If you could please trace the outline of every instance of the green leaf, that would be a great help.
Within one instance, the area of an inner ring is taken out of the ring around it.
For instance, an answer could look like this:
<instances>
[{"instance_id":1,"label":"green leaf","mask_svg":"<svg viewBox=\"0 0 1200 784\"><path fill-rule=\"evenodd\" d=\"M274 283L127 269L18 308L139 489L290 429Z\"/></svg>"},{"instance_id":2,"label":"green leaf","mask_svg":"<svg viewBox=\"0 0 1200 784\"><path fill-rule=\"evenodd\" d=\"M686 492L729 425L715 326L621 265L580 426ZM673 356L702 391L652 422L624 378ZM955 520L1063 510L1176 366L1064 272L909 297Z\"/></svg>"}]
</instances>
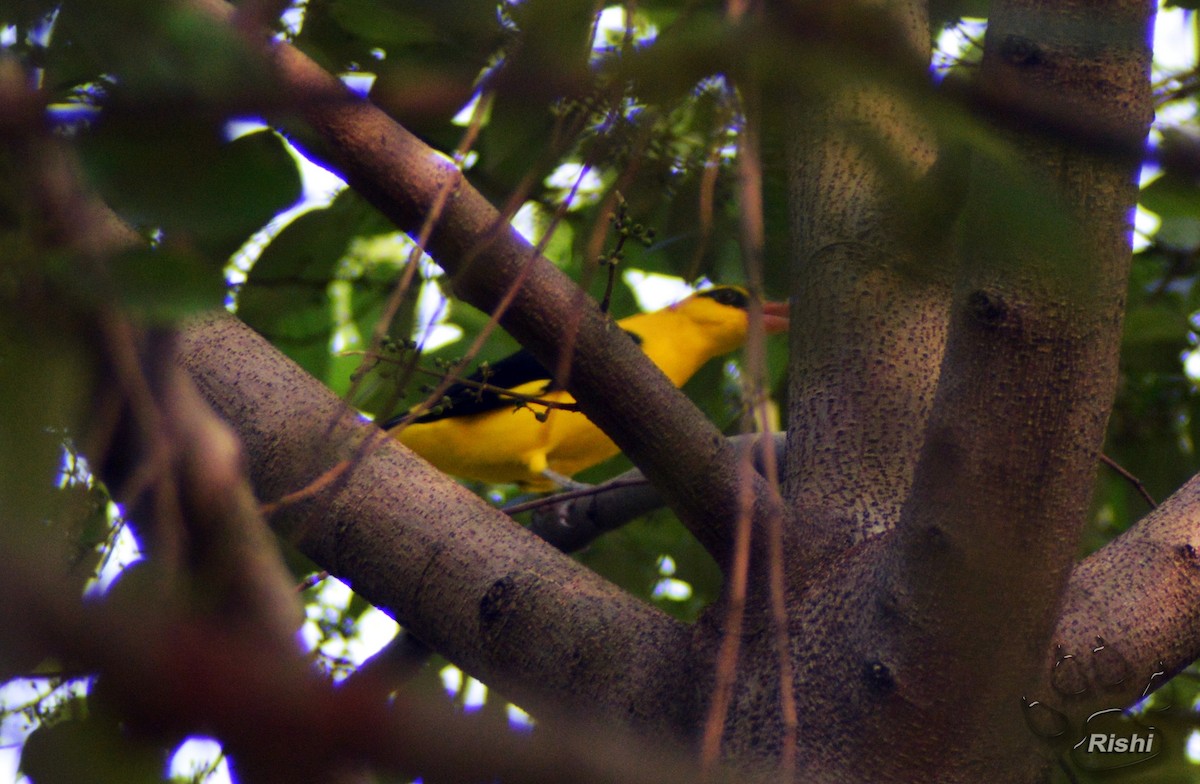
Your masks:
<instances>
[{"instance_id":1,"label":"green leaf","mask_svg":"<svg viewBox=\"0 0 1200 784\"><path fill-rule=\"evenodd\" d=\"M112 259L110 266L114 290L126 309L142 321L169 323L196 312L222 306L226 292L223 267L186 250L167 247L155 249L143 248L125 253Z\"/></svg>"},{"instance_id":2,"label":"green leaf","mask_svg":"<svg viewBox=\"0 0 1200 784\"><path fill-rule=\"evenodd\" d=\"M1163 217L1187 216L1200 215L1200 188L1196 187L1195 181L1181 174L1167 172L1142 189L1138 201L1144 208Z\"/></svg>"},{"instance_id":3,"label":"green leaf","mask_svg":"<svg viewBox=\"0 0 1200 784\"><path fill-rule=\"evenodd\" d=\"M451 121L472 97L481 65L470 61L444 60L424 52L407 57L391 56L377 68L378 72L369 94L370 100L412 132L431 141L445 151L463 133L462 129L451 125Z\"/></svg>"},{"instance_id":4,"label":"green leaf","mask_svg":"<svg viewBox=\"0 0 1200 784\"><path fill-rule=\"evenodd\" d=\"M331 364L330 347L336 324L328 289L335 279L338 266L352 240L361 233L380 230L385 224L378 214L351 191L344 191L330 206L303 214L282 230L265 249L250 271L237 296L237 313L246 323L269 339L281 350L318 378L327 379Z\"/></svg>"},{"instance_id":5,"label":"green leaf","mask_svg":"<svg viewBox=\"0 0 1200 784\"><path fill-rule=\"evenodd\" d=\"M48 509L55 509L57 490L53 484L62 466L62 433L80 422L94 394L96 352L91 343L75 339L68 330L79 329L69 313L40 307L28 300L18 304L8 302L0 315L0 443L10 447L0 451L0 508L4 509L5 521L1 539L11 542L44 537L47 533L44 519Z\"/></svg>"},{"instance_id":6,"label":"green leaf","mask_svg":"<svg viewBox=\"0 0 1200 784\"><path fill-rule=\"evenodd\" d=\"M1187 345L1188 324L1186 315L1174 307L1165 304L1131 309L1126 315L1124 327L1123 345L1124 349L1137 349L1153 343L1169 343L1181 352Z\"/></svg>"},{"instance_id":7,"label":"green leaf","mask_svg":"<svg viewBox=\"0 0 1200 784\"><path fill-rule=\"evenodd\" d=\"M439 36L436 28L418 14L373 0L334 0L328 4L330 17L346 32L380 46L407 45L415 43L427 43L437 41Z\"/></svg>"},{"instance_id":8,"label":"green leaf","mask_svg":"<svg viewBox=\"0 0 1200 784\"><path fill-rule=\"evenodd\" d=\"M1155 235L1155 240L1166 249L1175 250L1190 251L1200 247L1200 218L1190 215L1177 215L1169 214L1162 217L1162 221L1158 230Z\"/></svg>"},{"instance_id":9,"label":"green leaf","mask_svg":"<svg viewBox=\"0 0 1200 784\"><path fill-rule=\"evenodd\" d=\"M236 103L239 96L245 100L272 95L272 83L240 31L215 21L203 11L180 4L149 2L145 0L79 0L61 5L51 41L53 61L65 55L75 58L73 71L90 62L91 78L107 75L111 89L124 100L160 102L169 96L171 111L162 106L142 115L142 119L174 113L189 103L228 106Z\"/></svg>"},{"instance_id":10,"label":"green leaf","mask_svg":"<svg viewBox=\"0 0 1200 784\"><path fill-rule=\"evenodd\" d=\"M114 117L81 145L86 168L108 203L134 225L164 230L169 240L177 236L189 239L222 261L274 215L297 201L302 191L298 170L279 137L269 132L253 133L226 143L217 129L186 118L148 122Z\"/></svg>"},{"instance_id":11,"label":"green leaf","mask_svg":"<svg viewBox=\"0 0 1200 784\"><path fill-rule=\"evenodd\" d=\"M123 735L114 723L93 717L85 720L71 720L40 728L30 735L22 751L20 770L36 784L138 784L142 782L162 782L165 763L163 750L138 743Z\"/></svg>"},{"instance_id":12,"label":"green leaf","mask_svg":"<svg viewBox=\"0 0 1200 784\"><path fill-rule=\"evenodd\" d=\"M423 59L434 62L453 62L471 71L473 78L488 61L502 41L502 32L498 23L495 4L489 0L457 0L453 3L410 3L391 0L312 0L306 4L305 24L296 43L332 71L378 67L378 63L395 63L397 59L414 64Z\"/></svg>"},{"instance_id":13,"label":"green leaf","mask_svg":"<svg viewBox=\"0 0 1200 784\"><path fill-rule=\"evenodd\" d=\"M703 608L718 597L722 581L719 570L708 554L670 513L657 513L634 522L597 540L577 556L580 561L634 595L652 602L673 615L687 621L694 621ZM693 592L689 599L682 601L653 598L654 587L665 577L658 566L662 555L670 556L677 566L673 577L691 585Z\"/></svg>"}]
</instances>

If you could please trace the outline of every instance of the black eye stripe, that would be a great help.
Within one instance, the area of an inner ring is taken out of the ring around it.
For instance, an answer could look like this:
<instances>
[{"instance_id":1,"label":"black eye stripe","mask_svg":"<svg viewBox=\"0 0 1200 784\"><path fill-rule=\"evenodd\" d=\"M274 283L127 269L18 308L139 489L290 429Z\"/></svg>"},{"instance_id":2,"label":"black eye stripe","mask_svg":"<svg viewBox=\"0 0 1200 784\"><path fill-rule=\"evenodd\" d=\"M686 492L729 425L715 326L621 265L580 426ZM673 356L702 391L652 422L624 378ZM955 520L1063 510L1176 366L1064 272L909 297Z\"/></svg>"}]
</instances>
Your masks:
<instances>
[{"instance_id":1,"label":"black eye stripe","mask_svg":"<svg viewBox=\"0 0 1200 784\"><path fill-rule=\"evenodd\" d=\"M698 293L697 296L710 298L721 304L745 310L749 308L749 299L746 293L739 289L732 287L718 287Z\"/></svg>"}]
</instances>

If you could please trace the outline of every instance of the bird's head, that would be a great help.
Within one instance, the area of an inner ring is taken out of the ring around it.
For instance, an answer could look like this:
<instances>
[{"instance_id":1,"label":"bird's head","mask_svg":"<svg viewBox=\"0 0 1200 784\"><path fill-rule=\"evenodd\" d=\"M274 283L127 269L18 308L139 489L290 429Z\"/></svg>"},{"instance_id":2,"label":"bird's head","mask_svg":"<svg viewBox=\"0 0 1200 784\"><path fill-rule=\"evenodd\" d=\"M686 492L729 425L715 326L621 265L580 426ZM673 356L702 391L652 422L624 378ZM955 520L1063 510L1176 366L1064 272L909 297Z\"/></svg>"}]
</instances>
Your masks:
<instances>
[{"instance_id":1,"label":"bird's head","mask_svg":"<svg viewBox=\"0 0 1200 784\"><path fill-rule=\"evenodd\" d=\"M728 333L735 347L744 343L748 327L748 319L751 300L749 294L744 288L724 285L710 288L696 293L669 307L705 328ZM764 330L768 334L775 334L786 331L788 327L788 305L784 302L764 302L762 306Z\"/></svg>"},{"instance_id":2,"label":"bird's head","mask_svg":"<svg viewBox=\"0 0 1200 784\"><path fill-rule=\"evenodd\" d=\"M749 315L752 299L745 289L733 286L716 286L696 293L675 304L654 312L637 314L619 321L621 327L634 336L652 361L678 386L682 385L705 363L714 358L736 350L745 344L749 329ZM764 303L761 310L766 333L783 332L788 327L787 307L786 303Z\"/></svg>"}]
</instances>

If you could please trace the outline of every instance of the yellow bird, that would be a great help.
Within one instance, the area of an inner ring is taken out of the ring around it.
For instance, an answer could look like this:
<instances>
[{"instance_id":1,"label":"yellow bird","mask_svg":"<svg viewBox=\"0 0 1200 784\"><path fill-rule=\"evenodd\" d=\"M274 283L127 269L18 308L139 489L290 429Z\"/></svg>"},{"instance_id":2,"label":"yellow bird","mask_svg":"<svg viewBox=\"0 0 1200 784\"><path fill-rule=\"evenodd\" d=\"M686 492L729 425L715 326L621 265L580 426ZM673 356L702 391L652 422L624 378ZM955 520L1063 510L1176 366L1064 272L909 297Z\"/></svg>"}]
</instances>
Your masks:
<instances>
[{"instance_id":1,"label":"yellow bird","mask_svg":"<svg viewBox=\"0 0 1200 784\"><path fill-rule=\"evenodd\" d=\"M526 490L548 491L564 484L566 478L617 455L620 449L581 412L551 408L531 401L521 406L514 397L475 385L456 383L444 393L450 402L437 411L423 414L404 426L404 414L385 422L382 426L406 446L447 474L490 483L516 483ZM747 340L749 296L742 287L718 286L697 293L662 310L630 316L617 322L676 386L681 386L710 359L740 347ZM523 350L491 365L486 372L476 371L467 380L535 399L564 404L574 403L573 397L551 380L551 374L528 352ZM784 331L788 324L786 303L763 303L765 332L772 334Z\"/></svg>"}]
</instances>

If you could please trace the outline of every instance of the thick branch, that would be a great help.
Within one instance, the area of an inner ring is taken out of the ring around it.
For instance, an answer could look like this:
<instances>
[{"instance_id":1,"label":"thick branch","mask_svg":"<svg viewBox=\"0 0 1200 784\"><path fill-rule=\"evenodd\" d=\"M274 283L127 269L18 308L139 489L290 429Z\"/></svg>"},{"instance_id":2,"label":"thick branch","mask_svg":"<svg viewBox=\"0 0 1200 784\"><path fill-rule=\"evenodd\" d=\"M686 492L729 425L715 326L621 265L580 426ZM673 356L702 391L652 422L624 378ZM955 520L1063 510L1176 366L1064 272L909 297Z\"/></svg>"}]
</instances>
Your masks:
<instances>
[{"instance_id":1,"label":"thick branch","mask_svg":"<svg viewBox=\"0 0 1200 784\"><path fill-rule=\"evenodd\" d=\"M193 323L185 332L180 359L212 406L232 425L245 444L253 483L261 499L273 502L318 480L312 494L281 504L270 519L273 527L326 569L348 581L359 594L387 611L425 642L468 671L533 710L556 708L614 715L629 723L683 728L690 720L690 663L687 627L633 598L561 554L367 424L325 388L235 318L215 314Z\"/></svg>"},{"instance_id":2,"label":"thick branch","mask_svg":"<svg viewBox=\"0 0 1200 784\"><path fill-rule=\"evenodd\" d=\"M890 558L872 634L890 634L897 648L888 666L909 707L905 725L955 741L962 764L1010 765L1013 750L1032 742L1020 709L1020 697L1042 674L1043 657L1089 505L1096 462L1115 388L1122 307L1130 252L1127 216L1136 196L1135 167L1067 144L1015 137L1025 169L1036 174L1024 210L1007 218L997 208L1000 188L1019 187L1026 175L1014 175L1012 161L976 160L964 214L963 272L956 288L946 353L924 449ZM1139 0L1039 2L1014 0L994 4L981 78L1032 93L1047 94L1144 138L1150 118L1148 27L1153 9ZM963 704L950 718L944 700L951 694L964 694ZM1057 231L1029 229L1048 219ZM990 726L986 739L966 727ZM1093 38L1098 29L1108 36L1101 47Z\"/></svg>"},{"instance_id":3,"label":"thick branch","mask_svg":"<svg viewBox=\"0 0 1200 784\"><path fill-rule=\"evenodd\" d=\"M893 83L845 79L817 97L802 94L803 103L790 112L789 179L795 302L804 303L792 316L788 460L784 492L802 517L805 539L821 542L806 555L815 563L896 525L921 445L945 338L950 277L946 265L948 232L954 217L936 197L938 175L931 129ZM891 47L898 60L888 67L918 70L929 60L928 24L920 3L862 3L849 5L892 39L910 44ZM940 213L936 218L897 210L897 205ZM917 221L930 230L916 232Z\"/></svg>"},{"instance_id":4,"label":"thick branch","mask_svg":"<svg viewBox=\"0 0 1200 784\"><path fill-rule=\"evenodd\" d=\"M1064 714L1071 728L1078 728L1092 711L1127 706L1200 657L1200 477L1195 477L1130 530L1077 566L1071 575L1058 624L1044 657L1040 681L1028 696ZM1063 664L1064 654L1074 658Z\"/></svg>"},{"instance_id":5,"label":"thick branch","mask_svg":"<svg viewBox=\"0 0 1200 784\"><path fill-rule=\"evenodd\" d=\"M600 485L570 494L567 501L548 497L536 502L529 529L560 550L566 552L575 552L585 547L600 536L663 507L665 502L659 490L646 480L640 471L632 469ZM786 453L786 433L774 433L775 465L783 465ZM762 450L752 449L751 454L756 472L766 475ZM730 441L741 449L748 442L760 437L757 433L731 437Z\"/></svg>"}]
</instances>

